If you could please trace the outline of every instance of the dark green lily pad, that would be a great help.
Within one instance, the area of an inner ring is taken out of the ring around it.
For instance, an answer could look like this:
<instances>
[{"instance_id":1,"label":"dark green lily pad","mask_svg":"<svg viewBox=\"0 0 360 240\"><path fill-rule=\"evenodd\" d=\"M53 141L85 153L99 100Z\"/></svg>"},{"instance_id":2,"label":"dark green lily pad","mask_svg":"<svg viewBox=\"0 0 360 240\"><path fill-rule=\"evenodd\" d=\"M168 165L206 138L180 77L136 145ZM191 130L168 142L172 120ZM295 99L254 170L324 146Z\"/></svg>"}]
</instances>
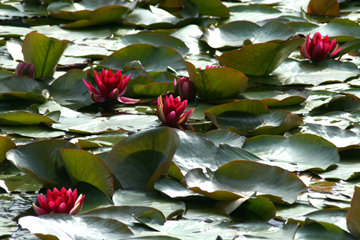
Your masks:
<instances>
[{"instance_id":1,"label":"dark green lily pad","mask_svg":"<svg viewBox=\"0 0 360 240\"><path fill-rule=\"evenodd\" d=\"M220 105L211 108L204 112L204 113L218 128L225 129L232 127L236 128L238 131L247 136L252 136L264 134L281 134L291 129L303 124L302 120L300 117L283 110L271 112L263 102L256 100L243 100Z\"/></svg>"},{"instance_id":2,"label":"dark green lily pad","mask_svg":"<svg viewBox=\"0 0 360 240\"><path fill-rule=\"evenodd\" d=\"M246 140L243 148L253 154L264 160L268 160L272 164L282 167L291 171L303 171L309 169L314 169L325 170L331 165L339 163L340 159L336 146L324 139L318 136L310 134L295 134L288 137L288 138L280 136L257 136Z\"/></svg>"},{"instance_id":3,"label":"dark green lily pad","mask_svg":"<svg viewBox=\"0 0 360 240\"><path fill-rule=\"evenodd\" d=\"M216 155L216 161L219 167L225 164L234 160L245 160L256 161L267 164L267 162L246 150L239 147L229 146L231 145L225 144L221 144L218 149Z\"/></svg>"},{"instance_id":4,"label":"dark green lily pad","mask_svg":"<svg viewBox=\"0 0 360 240\"><path fill-rule=\"evenodd\" d=\"M197 7L200 14L202 15L215 16L223 18L227 18L230 17L229 10L222 2L221 0L209 0L205 2L201 0L189 0L194 3L195 3Z\"/></svg>"},{"instance_id":5,"label":"dark green lily pad","mask_svg":"<svg viewBox=\"0 0 360 240\"><path fill-rule=\"evenodd\" d=\"M218 28L209 28L204 30L204 34L202 38L203 41L207 42L208 45L215 49L219 48L232 47L242 47L245 40L254 43L261 43L276 40L281 40L285 41L291 36L295 34L295 32L292 28L288 26L283 23L276 21L269 21L262 27L255 23L246 21L235 21L225 24Z\"/></svg>"},{"instance_id":6,"label":"dark green lily pad","mask_svg":"<svg viewBox=\"0 0 360 240\"><path fill-rule=\"evenodd\" d=\"M354 132L349 129L342 129L338 127L334 126L327 126L318 124L308 123L303 127L301 132L314 134L320 136L325 139L337 146L337 147L340 151L358 147L360 146L360 136L358 136L358 134Z\"/></svg>"},{"instance_id":7,"label":"dark green lily pad","mask_svg":"<svg viewBox=\"0 0 360 240\"><path fill-rule=\"evenodd\" d=\"M347 214L346 218L347 222L347 226L352 235L359 239L360 235L360 228L359 223L360 209L358 203L359 203L360 193L360 189L359 187L355 187L355 191L353 197L351 201L351 206L348 213Z\"/></svg>"},{"instance_id":8,"label":"dark green lily pad","mask_svg":"<svg viewBox=\"0 0 360 240\"><path fill-rule=\"evenodd\" d=\"M5 160L6 156L6 153L11 149L15 148L16 146L16 145L13 141L8 138L1 136L0 137L0 145L2 146L0 150L0 163L1 163Z\"/></svg>"},{"instance_id":9,"label":"dark green lily pad","mask_svg":"<svg viewBox=\"0 0 360 240\"><path fill-rule=\"evenodd\" d=\"M208 132L207 132L202 136L205 138L211 141L218 147L222 144L227 144L231 146L238 147L242 147L246 138L245 137L233 132L222 130L213 130Z\"/></svg>"},{"instance_id":10,"label":"dark green lily pad","mask_svg":"<svg viewBox=\"0 0 360 240\"><path fill-rule=\"evenodd\" d=\"M249 5L241 5L229 7L230 13L230 18L224 21L229 22L243 20L255 22L271 19L279 17L282 13L281 11L277 9L270 6L263 5L257 4L253 4Z\"/></svg>"},{"instance_id":11,"label":"dark green lily pad","mask_svg":"<svg viewBox=\"0 0 360 240\"><path fill-rule=\"evenodd\" d=\"M63 131L56 130L47 125L14 125L9 125L7 126L1 126L0 128L2 133L13 134L17 134L17 135L26 137L39 139L52 138L56 138L65 136L65 132Z\"/></svg>"},{"instance_id":12,"label":"dark green lily pad","mask_svg":"<svg viewBox=\"0 0 360 240\"><path fill-rule=\"evenodd\" d=\"M157 209L161 211L167 219L178 215L185 211L185 205L182 201L163 196L148 192L135 191L125 190L119 190L114 193L113 199L115 206L138 206L149 207Z\"/></svg>"},{"instance_id":13,"label":"dark green lily pad","mask_svg":"<svg viewBox=\"0 0 360 240\"><path fill-rule=\"evenodd\" d=\"M350 94L346 94L345 96L343 95L337 95L332 98L329 102L316 107L311 111L309 113L310 116L320 115L331 112L336 111L344 111L349 112L357 110L360 108L360 99L354 95Z\"/></svg>"},{"instance_id":14,"label":"dark green lily pad","mask_svg":"<svg viewBox=\"0 0 360 240\"><path fill-rule=\"evenodd\" d=\"M233 50L229 52L224 53L220 56L216 57L221 65L224 65L228 67L236 69L242 72L247 75L260 76L264 76L268 75L281 65L293 51L301 45L305 41L301 38L297 38L285 42L281 44L273 43L261 43L248 45L238 50Z\"/></svg>"},{"instance_id":15,"label":"dark green lily pad","mask_svg":"<svg viewBox=\"0 0 360 240\"><path fill-rule=\"evenodd\" d=\"M34 234L40 236L45 236L54 238L65 239L70 237L74 239L82 238L93 239L99 238L113 239L121 237L130 237L134 235L129 228L122 222L112 219L105 219L98 217L80 217L67 214L53 214L49 215L44 215L39 217L29 216L23 217L19 219L19 223L23 228L27 229Z\"/></svg>"},{"instance_id":16,"label":"dark green lily pad","mask_svg":"<svg viewBox=\"0 0 360 240\"><path fill-rule=\"evenodd\" d=\"M293 89L292 90L284 91L268 89L267 87L258 87L260 88L255 88L247 90L243 93L240 95L248 99L256 99L260 100L265 103L268 107L278 107L295 105L299 104L303 102L310 96L311 92L311 90L306 89L301 91Z\"/></svg>"},{"instance_id":17,"label":"dark green lily pad","mask_svg":"<svg viewBox=\"0 0 360 240\"><path fill-rule=\"evenodd\" d=\"M248 78L241 72L235 69L229 68L216 68L206 69L202 70L197 68L190 62L185 62L187 69L189 73L190 80L194 82L198 96L204 100L219 100L231 97L236 95L240 93L246 89L248 82Z\"/></svg>"},{"instance_id":18,"label":"dark green lily pad","mask_svg":"<svg viewBox=\"0 0 360 240\"><path fill-rule=\"evenodd\" d=\"M157 47L162 46L167 46L171 47L177 51L182 55L186 55L189 51L189 49L185 44L184 42L172 36L164 34L156 33L137 33L139 34L127 35L122 37L117 40L115 44L108 48L111 50L117 50L132 44L141 43L145 43L153 45Z\"/></svg>"},{"instance_id":19,"label":"dark green lily pad","mask_svg":"<svg viewBox=\"0 0 360 240\"><path fill-rule=\"evenodd\" d=\"M355 64L348 62L343 62L331 60L324 61L318 64L307 62L309 61L299 61L292 59L288 59L268 77L251 77L250 79L256 82L269 84L282 85L297 85L301 84L306 85L318 85L327 82L343 82L348 78L356 76L360 72Z\"/></svg>"},{"instance_id":20,"label":"dark green lily pad","mask_svg":"<svg viewBox=\"0 0 360 240\"><path fill-rule=\"evenodd\" d=\"M170 34L170 35L179 39L186 44L186 45L189 49L189 53L194 54L199 54L204 50L208 48L204 42L200 41L201 38L203 34L203 30L198 26L194 24L190 24L185 27L181 28L174 32Z\"/></svg>"},{"instance_id":21,"label":"dark green lily pad","mask_svg":"<svg viewBox=\"0 0 360 240\"><path fill-rule=\"evenodd\" d=\"M169 82L157 82L155 83L151 83L144 85L136 84L127 90L126 96L133 98L139 98L143 97L152 98L157 97L161 95L166 93L168 91L173 91L173 83Z\"/></svg>"},{"instance_id":22,"label":"dark green lily pad","mask_svg":"<svg viewBox=\"0 0 360 240\"><path fill-rule=\"evenodd\" d=\"M169 47L165 46L156 47L152 45L148 44L138 43L140 44L134 44L123 48L115 52L101 61L100 64L102 66L113 69L122 69L128 63L135 60L139 60L146 71L150 72L161 71L166 71L169 66L175 70L180 69L185 67L184 61L181 55L175 50Z\"/></svg>"},{"instance_id":23,"label":"dark green lily pad","mask_svg":"<svg viewBox=\"0 0 360 240\"><path fill-rule=\"evenodd\" d=\"M23 54L25 62L34 65L35 70L36 78L42 77L44 78L53 76L55 72L57 63L58 63L63 53L70 43L66 41L56 40L58 39L52 39L40 33L33 32L26 35L23 42L22 49Z\"/></svg>"},{"instance_id":24,"label":"dark green lily pad","mask_svg":"<svg viewBox=\"0 0 360 240\"><path fill-rule=\"evenodd\" d=\"M105 161L113 173L120 182L123 189L128 190L143 190L154 191L154 184L161 175L166 175L172 160L174 154L179 144L179 138L175 131L170 128L163 127L153 129L145 130L135 133L124 139L117 144L113 148L106 158Z\"/></svg>"},{"instance_id":25,"label":"dark green lily pad","mask_svg":"<svg viewBox=\"0 0 360 240\"><path fill-rule=\"evenodd\" d=\"M61 188L63 186L68 187L72 186L71 182L63 163L58 149L63 148L79 149L79 147L73 144L63 140L46 140L40 141L21 146L16 149L8 151L6 157L10 161L22 171L39 181L41 183L50 188L55 187Z\"/></svg>"},{"instance_id":26,"label":"dark green lily pad","mask_svg":"<svg viewBox=\"0 0 360 240\"><path fill-rule=\"evenodd\" d=\"M0 80L0 100L6 100L19 98L39 102L45 102L46 98L42 95L42 91L48 86L46 84L39 82L28 76L13 76L5 78Z\"/></svg>"},{"instance_id":27,"label":"dark green lily pad","mask_svg":"<svg viewBox=\"0 0 360 240\"><path fill-rule=\"evenodd\" d=\"M106 163L97 156L90 153L86 151L77 149L60 149L59 152L64 163L67 171L72 181L73 185L80 181L88 183L96 187L102 191L108 196L111 196L114 192L112 173Z\"/></svg>"},{"instance_id":28,"label":"dark green lily pad","mask_svg":"<svg viewBox=\"0 0 360 240\"><path fill-rule=\"evenodd\" d=\"M296 175L285 170L279 167L267 165L251 161L241 160L237 161L233 161L223 165L216 170L211 178L207 177L200 169L194 169L188 172L183 181L185 181L189 189L214 199L221 200L234 200L243 197L251 196L255 191L258 196L265 196L274 202L283 202L294 203L299 194L308 190L304 184Z\"/></svg>"}]
</instances>

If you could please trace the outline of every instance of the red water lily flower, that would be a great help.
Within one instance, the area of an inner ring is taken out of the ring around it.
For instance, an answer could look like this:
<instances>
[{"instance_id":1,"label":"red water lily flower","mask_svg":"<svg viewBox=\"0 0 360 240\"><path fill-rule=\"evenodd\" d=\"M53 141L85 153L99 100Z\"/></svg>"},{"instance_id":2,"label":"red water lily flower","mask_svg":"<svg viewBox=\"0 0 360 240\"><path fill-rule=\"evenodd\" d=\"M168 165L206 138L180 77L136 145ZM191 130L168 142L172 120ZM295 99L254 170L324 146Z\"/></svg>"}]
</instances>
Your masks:
<instances>
[{"instance_id":1,"label":"red water lily flower","mask_svg":"<svg viewBox=\"0 0 360 240\"><path fill-rule=\"evenodd\" d=\"M187 77L180 77L178 80L174 79L174 91L176 96L180 96L182 100L185 100L192 101L195 99L196 95L196 89L194 83Z\"/></svg>"},{"instance_id":2,"label":"red water lily flower","mask_svg":"<svg viewBox=\"0 0 360 240\"><path fill-rule=\"evenodd\" d=\"M320 33L319 32L315 33L315 34L311 40L310 37L310 32L307 36L305 41L302 45L301 48L301 52L302 56L306 58L311 60L311 61L319 63L320 62L329 59L337 54L341 49L341 46L339 49L336 39L335 39L330 42L329 39L328 35L327 35L322 38Z\"/></svg>"},{"instance_id":3,"label":"red water lily flower","mask_svg":"<svg viewBox=\"0 0 360 240\"><path fill-rule=\"evenodd\" d=\"M71 189L67 190L63 187L60 192L56 187L52 191L48 190L46 197L42 194L38 195L37 197L40 207L36 206L33 202L33 207L37 215L54 214L58 213L62 213L74 215L80 212L81 208L83 204L85 195L80 194L77 199L77 188L73 192Z\"/></svg>"},{"instance_id":4,"label":"red water lily flower","mask_svg":"<svg viewBox=\"0 0 360 240\"><path fill-rule=\"evenodd\" d=\"M34 65L28 63L22 62L20 62L17 66L15 70L15 75L25 75L29 76L33 78L35 77L35 72Z\"/></svg>"},{"instance_id":5,"label":"red water lily flower","mask_svg":"<svg viewBox=\"0 0 360 240\"><path fill-rule=\"evenodd\" d=\"M225 68L225 66L221 66L211 65L206 65L205 69L216 68ZM200 66L199 68L202 70L202 69Z\"/></svg>"},{"instance_id":6,"label":"red water lily flower","mask_svg":"<svg viewBox=\"0 0 360 240\"><path fill-rule=\"evenodd\" d=\"M181 101L181 100L180 96L179 96L175 98L171 95L167 96L167 94L164 99L163 96L160 96L157 101L157 115L160 120L164 123L175 124L185 124L187 120L191 117L195 109L193 108L189 109L186 113L183 114L183 113L187 106L187 100Z\"/></svg>"},{"instance_id":7,"label":"red water lily flower","mask_svg":"<svg viewBox=\"0 0 360 240\"><path fill-rule=\"evenodd\" d=\"M95 102L104 102L109 99L117 100L125 104L133 104L138 102L138 99L134 99L123 97L126 91L127 86L129 82L131 75L126 76L121 74L121 70L118 70L114 75L111 70L103 69L102 68L102 72L97 73L95 70L94 73L95 80L99 90L93 87L91 83L87 83L84 78L83 80L85 84L89 90L92 98Z\"/></svg>"}]
</instances>

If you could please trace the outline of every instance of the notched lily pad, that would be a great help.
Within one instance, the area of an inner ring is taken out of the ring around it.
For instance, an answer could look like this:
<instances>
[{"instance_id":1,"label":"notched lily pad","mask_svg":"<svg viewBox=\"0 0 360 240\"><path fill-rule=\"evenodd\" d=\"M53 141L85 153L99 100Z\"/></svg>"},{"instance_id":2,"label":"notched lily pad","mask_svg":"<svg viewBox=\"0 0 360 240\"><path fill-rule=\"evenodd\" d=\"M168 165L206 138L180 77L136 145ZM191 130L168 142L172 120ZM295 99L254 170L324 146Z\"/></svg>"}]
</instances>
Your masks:
<instances>
[{"instance_id":1,"label":"notched lily pad","mask_svg":"<svg viewBox=\"0 0 360 240\"><path fill-rule=\"evenodd\" d=\"M232 161L221 166L214 172L207 176L203 173L201 169L193 169L185 176L183 180L187 185L189 189L214 199L221 200L234 200L243 197L250 197L255 191L258 196L263 196L269 198L271 201L280 202L294 203L299 194L307 190L307 188L303 182L294 174L279 167L258 163L253 161L241 160Z\"/></svg>"},{"instance_id":2,"label":"notched lily pad","mask_svg":"<svg viewBox=\"0 0 360 240\"><path fill-rule=\"evenodd\" d=\"M264 102L257 100L242 100L236 102L219 105L206 110L204 113L218 128L222 129L235 128L244 135L248 136L252 136L264 134L282 134L291 129L303 124L302 118L287 111L279 110L272 112L268 109Z\"/></svg>"},{"instance_id":3,"label":"notched lily pad","mask_svg":"<svg viewBox=\"0 0 360 240\"><path fill-rule=\"evenodd\" d=\"M262 27L255 23L247 21L234 21L226 24L218 28L206 28L203 35L202 40L206 42L210 46L216 49L220 48L233 47L242 47L245 40L254 43L260 43L267 42L275 40L281 40L285 41L291 36L296 34L294 30L290 27L278 21L269 21Z\"/></svg>"}]
</instances>

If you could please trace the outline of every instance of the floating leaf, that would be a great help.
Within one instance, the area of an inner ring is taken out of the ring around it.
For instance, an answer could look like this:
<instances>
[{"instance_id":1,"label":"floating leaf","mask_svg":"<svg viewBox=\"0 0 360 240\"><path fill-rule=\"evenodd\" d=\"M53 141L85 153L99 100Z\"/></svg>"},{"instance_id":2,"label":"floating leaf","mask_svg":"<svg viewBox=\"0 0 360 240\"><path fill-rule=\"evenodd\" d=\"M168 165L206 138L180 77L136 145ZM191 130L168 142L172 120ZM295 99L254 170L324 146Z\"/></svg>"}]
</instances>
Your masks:
<instances>
[{"instance_id":1,"label":"floating leaf","mask_svg":"<svg viewBox=\"0 0 360 240\"><path fill-rule=\"evenodd\" d=\"M360 214L360 205L359 207L360 199L360 188L356 186L355 187L355 191L353 197L351 201L351 206L347 214L346 218L347 222L347 226L352 235L353 235L357 238L360 238L360 218L359 220Z\"/></svg>"},{"instance_id":2,"label":"floating leaf","mask_svg":"<svg viewBox=\"0 0 360 240\"><path fill-rule=\"evenodd\" d=\"M166 71L169 66L175 70L180 69L185 67L183 58L177 51L169 47L165 46L156 47L149 44L140 43L127 46L115 52L101 61L99 65L113 69L122 69L128 63L135 60L139 60L146 71L150 72L161 71Z\"/></svg>"},{"instance_id":3,"label":"floating leaf","mask_svg":"<svg viewBox=\"0 0 360 240\"><path fill-rule=\"evenodd\" d=\"M303 123L301 118L286 111L280 110L271 112L263 102L256 100L242 100L236 102L219 105L211 108L204 112L204 113L218 128L227 129L231 127L235 128L243 134L249 136L253 136L263 134L281 134L290 129L297 127Z\"/></svg>"},{"instance_id":4,"label":"floating leaf","mask_svg":"<svg viewBox=\"0 0 360 240\"><path fill-rule=\"evenodd\" d=\"M11 149L15 148L16 146L16 145L13 141L8 138L1 136L0 137L0 145L2 146L0 150L0 163L1 163L5 160L6 156L6 153Z\"/></svg>"},{"instance_id":5,"label":"floating leaf","mask_svg":"<svg viewBox=\"0 0 360 240\"><path fill-rule=\"evenodd\" d=\"M205 2L201 0L189 0L195 3L197 7L200 14L203 15L215 16L223 18L227 18L230 17L229 11L227 7L223 4L221 0L209 0Z\"/></svg>"},{"instance_id":6,"label":"floating leaf","mask_svg":"<svg viewBox=\"0 0 360 240\"><path fill-rule=\"evenodd\" d=\"M79 149L79 147L66 141L62 140L46 140L42 141L39 141L18 147L19 148L8 151L6 156L8 160L9 160L22 171L29 175L50 188L55 187L61 188L63 186L68 187L72 187L71 182L69 177L66 171L59 152L58 153L58 149L63 148Z\"/></svg>"},{"instance_id":7,"label":"floating leaf","mask_svg":"<svg viewBox=\"0 0 360 240\"><path fill-rule=\"evenodd\" d=\"M204 100L219 100L231 97L236 95L245 90L248 82L248 78L241 72L235 69L229 68L216 68L204 69L204 70L196 68L193 64L189 62L185 62L187 69L189 73L190 80L194 82L198 96Z\"/></svg>"},{"instance_id":8,"label":"floating leaf","mask_svg":"<svg viewBox=\"0 0 360 240\"><path fill-rule=\"evenodd\" d=\"M42 123L51 123L55 122L54 120L46 116L40 114L32 113L28 111L7 111L9 112L4 112L0 113L0 124L3 125L8 125L12 126L21 125L34 125Z\"/></svg>"},{"instance_id":9,"label":"floating leaf","mask_svg":"<svg viewBox=\"0 0 360 240\"><path fill-rule=\"evenodd\" d=\"M269 21L262 27L255 23L247 21L234 21L226 24L218 28L209 28L204 30L204 34L202 40L206 42L213 48L238 47L242 47L244 41L249 41L252 43L261 43L276 40L287 40L291 36L295 34L295 32L292 28L288 26L283 23L276 21Z\"/></svg>"},{"instance_id":10,"label":"floating leaf","mask_svg":"<svg viewBox=\"0 0 360 240\"><path fill-rule=\"evenodd\" d=\"M247 45L239 50L233 50L229 52L225 53L217 57L220 65L224 65L228 67L236 69L242 72L247 75L262 76L268 75L281 65L292 52L302 44L304 40L300 38L296 38L285 42L281 44L273 43L263 43Z\"/></svg>"},{"instance_id":11,"label":"floating leaf","mask_svg":"<svg viewBox=\"0 0 360 240\"><path fill-rule=\"evenodd\" d=\"M246 140L243 148L251 153L252 153L264 160L266 160L291 171L303 171L309 169L319 169L324 170L330 166L339 162L340 158L336 146L324 139L318 136L310 134L295 134L288 137L288 138L280 136L257 136Z\"/></svg>"},{"instance_id":12,"label":"floating leaf","mask_svg":"<svg viewBox=\"0 0 360 240\"><path fill-rule=\"evenodd\" d=\"M112 195L114 191L112 173L109 168L103 160L97 156L90 153L86 151L77 149L60 149L59 152L64 163L67 171L72 181L73 185L80 181L88 183L96 187L102 191L108 196Z\"/></svg>"},{"instance_id":13,"label":"floating leaf","mask_svg":"<svg viewBox=\"0 0 360 240\"><path fill-rule=\"evenodd\" d=\"M310 14L322 15L329 16L339 16L340 14L340 9L339 4L337 0L310 0L309 5L308 3L307 13Z\"/></svg>"},{"instance_id":14,"label":"floating leaf","mask_svg":"<svg viewBox=\"0 0 360 240\"><path fill-rule=\"evenodd\" d=\"M243 197L251 196L255 192L260 196L264 196L269 197L271 201L294 203L299 194L307 189L303 182L294 174L287 171L279 167L271 166L251 161L241 160L233 161L223 165L214 172L212 177L208 177L199 169L194 169L188 172L188 174L183 179L191 190L205 195L206 196L219 200L234 200Z\"/></svg>"},{"instance_id":15,"label":"floating leaf","mask_svg":"<svg viewBox=\"0 0 360 240\"><path fill-rule=\"evenodd\" d=\"M174 154L179 144L179 138L175 131L169 128L164 127L160 128L146 130L133 134L119 142L108 155L105 161L109 167L121 184L123 189L130 190L143 190L154 191L154 184L161 175L166 175L172 160Z\"/></svg>"},{"instance_id":16,"label":"floating leaf","mask_svg":"<svg viewBox=\"0 0 360 240\"><path fill-rule=\"evenodd\" d=\"M129 228L125 224L113 219L105 219L97 217L80 217L67 214L50 214L38 217L30 216L23 217L19 219L19 223L22 227L39 236L47 235L47 237L62 239L70 239L68 238L76 239L80 238L93 239L99 239L103 238L110 239L115 239L121 237L131 237L133 234Z\"/></svg>"},{"instance_id":17,"label":"floating leaf","mask_svg":"<svg viewBox=\"0 0 360 240\"><path fill-rule=\"evenodd\" d=\"M22 51L24 55L24 59L26 63L33 64L35 69L36 78L43 77L41 78L52 77L55 72L56 66L60 59L63 53L68 46L69 42L50 38L40 33L33 32L26 35L24 39L22 47Z\"/></svg>"}]
</instances>

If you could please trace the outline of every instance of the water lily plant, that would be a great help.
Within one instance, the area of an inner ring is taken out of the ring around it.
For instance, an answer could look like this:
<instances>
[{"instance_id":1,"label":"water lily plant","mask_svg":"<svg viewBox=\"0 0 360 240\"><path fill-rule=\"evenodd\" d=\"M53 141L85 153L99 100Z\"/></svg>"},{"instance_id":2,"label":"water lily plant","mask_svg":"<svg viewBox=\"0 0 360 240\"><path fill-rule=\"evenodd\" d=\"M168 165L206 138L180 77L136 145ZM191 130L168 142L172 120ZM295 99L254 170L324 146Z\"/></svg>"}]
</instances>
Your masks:
<instances>
[{"instance_id":1,"label":"water lily plant","mask_svg":"<svg viewBox=\"0 0 360 240\"><path fill-rule=\"evenodd\" d=\"M222 66L210 65L206 65L205 69L216 68L223 68L226 66ZM200 66L199 68L202 70L202 69Z\"/></svg>"},{"instance_id":2,"label":"water lily plant","mask_svg":"<svg viewBox=\"0 0 360 240\"><path fill-rule=\"evenodd\" d=\"M320 33L318 31L317 34L316 32L311 40L310 37L310 32L307 36L305 41L302 45L301 48L301 52L302 56L314 62L318 63L325 60L329 59L337 54L341 49L342 48L338 46L336 39L335 39L330 42L329 39L328 35L327 35L322 38Z\"/></svg>"},{"instance_id":3,"label":"water lily plant","mask_svg":"<svg viewBox=\"0 0 360 240\"><path fill-rule=\"evenodd\" d=\"M20 62L17 66L15 70L15 75L25 75L29 76L33 78L35 77L35 72L34 65L28 63L22 62Z\"/></svg>"},{"instance_id":4,"label":"water lily plant","mask_svg":"<svg viewBox=\"0 0 360 240\"><path fill-rule=\"evenodd\" d=\"M73 191L70 189L67 190L63 187L60 192L56 187L52 191L48 190L46 197L42 194L38 195L37 197L40 207L36 206L33 202L33 207L37 215L55 214L60 213L69 214L74 215L80 212L84 201L85 195L80 194L77 198L77 188Z\"/></svg>"},{"instance_id":5,"label":"water lily plant","mask_svg":"<svg viewBox=\"0 0 360 240\"><path fill-rule=\"evenodd\" d=\"M180 96L179 96L175 98L170 93L169 97L167 94L165 97L161 96L158 98L157 103L157 115L160 120L164 123L173 124L185 124L192 115L195 109L193 108L189 109L186 113L183 114L187 106L187 100L181 101L181 100Z\"/></svg>"},{"instance_id":6,"label":"water lily plant","mask_svg":"<svg viewBox=\"0 0 360 240\"><path fill-rule=\"evenodd\" d=\"M196 89L194 83L187 77L180 77L178 80L174 79L174 91L176 96L180 96L182 100L185 100L192 101L195 99L196 95Z\"/></svg>"},{"instance_id":7,"label":"water lily plant","mask_svg":"<svg viewBox=\"0 0 360 240\"><path fill-rule=\"evenodd\" d=\"M121 74L121 70L118 70L114 75L111 70L106 69L102 69L102 72L97 73L94 69L94 75L98 90L91 85L93 84L86 82L84 78L83 80L85 84L89 90L92 98L95 102L104 102L109 99L113 100L117 100L122 103L127 104L132 104L137 103L140 99L134 99L123 97L126 91L131 75L127 75Z\"/></svg>"}]
</instances>

